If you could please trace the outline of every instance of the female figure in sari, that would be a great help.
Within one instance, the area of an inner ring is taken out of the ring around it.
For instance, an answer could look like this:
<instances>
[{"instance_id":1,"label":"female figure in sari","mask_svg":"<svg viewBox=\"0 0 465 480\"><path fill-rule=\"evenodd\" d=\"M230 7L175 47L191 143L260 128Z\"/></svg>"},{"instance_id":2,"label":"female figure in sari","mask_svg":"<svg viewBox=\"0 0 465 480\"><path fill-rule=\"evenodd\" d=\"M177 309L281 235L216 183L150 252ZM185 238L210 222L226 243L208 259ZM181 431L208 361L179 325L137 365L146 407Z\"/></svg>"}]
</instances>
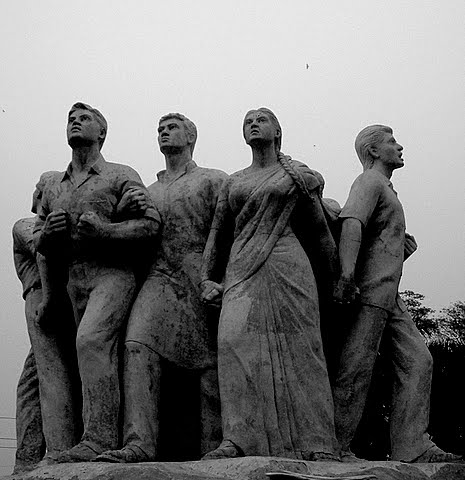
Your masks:
<instances>
[{"instance_id":1,"label":"female figure in sari","mask_svg":"<svg viewBox=\"0 0 465 480\"><path fill-rule=\"evenodd\" d=\"M204 255L202 270L202 288L204 301L217 304L223 294L218 336L218 368L222 413L223 441L220 447L206 455L206 459L247 455L278 456L311 460L337 459L333 415L333 403L320 332L319 300L330 287L328 277L334 267L336 247L327 225L318 193L319 181L308 167L285 156L280 152L281 128L274 114L269 109L262 108L247 112L243 126L244 139L252 150L252 165L230 176L223 185ZM323 274L321 283L317 286L314 271ZM308 257L315 259L313 267Z\"/></svg>"}]
</instances>

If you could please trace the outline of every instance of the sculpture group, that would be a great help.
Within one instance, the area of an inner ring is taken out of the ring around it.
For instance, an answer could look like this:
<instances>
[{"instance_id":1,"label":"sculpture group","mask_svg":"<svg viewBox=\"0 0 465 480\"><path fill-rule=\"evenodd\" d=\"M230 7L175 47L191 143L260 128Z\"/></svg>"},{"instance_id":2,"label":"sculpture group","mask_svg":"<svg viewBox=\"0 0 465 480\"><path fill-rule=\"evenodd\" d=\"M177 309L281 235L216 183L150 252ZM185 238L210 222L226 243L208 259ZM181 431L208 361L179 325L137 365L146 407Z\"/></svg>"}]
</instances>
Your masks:
<instances>
[{"instance_id":1,"label":"sculpture group","mask_svg":"<svg viewBox=\"0 0 465 480\"><path fill-rule=\"evenodd\" d=\"M253 154L250 166L229 176L220 170L201 168L192 160L197 134L194 123L179 113L166 114L158 123L158 143L167 165L147 189L132 167L105 161L101 153L108 125L100 111L78 102L68 114L67 135L73 156L65 172L43 173L33 195L33 217L19 220L13 228L15 268L22 283L31 348L18 385L16 471L54 462L128 462L226 458L256 455L330 461L359 461L349 449L363 412L381 339L388 338L394 375L390 425L391 459L406 462L441 462L461 459L436 447L427 433L432 370L432 358L397 291L404 262L417 248L415 239L405 232L404 211L390 180L394 170L403 166L402 149L388 126L374 125L364 128L354 143L364 171L355 180L344 208L323 196L324 180L320 173L281 152L282 129L274 113L263 107L246 113L242 133ZM348 326L341 352L331 347L331 336L322 334L336 314ZM331 381L327 366L334 365Z\"/></svg>"}]
</instances>

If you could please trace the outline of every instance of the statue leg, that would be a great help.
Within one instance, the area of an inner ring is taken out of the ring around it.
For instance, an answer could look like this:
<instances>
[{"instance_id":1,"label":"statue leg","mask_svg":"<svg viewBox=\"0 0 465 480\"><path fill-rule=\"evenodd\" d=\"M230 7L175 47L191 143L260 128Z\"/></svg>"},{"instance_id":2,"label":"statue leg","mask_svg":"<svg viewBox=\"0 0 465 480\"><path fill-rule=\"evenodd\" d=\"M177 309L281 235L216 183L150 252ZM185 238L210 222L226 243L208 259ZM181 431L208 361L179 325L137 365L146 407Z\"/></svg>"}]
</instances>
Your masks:
<instances>
[{"instance_id":1,"label":"statue leg","mask_svg":"<svg viewBox=\"0 0 465 480\"><path fill-rule=\"evenodd\" d=\"M157 454L157 446L159 434L159 417L161 366L162 360L158 354L139 340L148 338L147 325L152 326L154 299L153 290L148 283L139 293L134 303L128 322L124 347L123 388L123 410L124 414L123 427L123 448L118 450L114 449L108 450L97 457L98 461L118 463L130 463L153 460Z\"/></svg>"},{"instance_id":2,"label":"statue leg","mask_svg":"<svg viewBox=\"0 0 465 480\"><path fill-rule=\"evenodd\" d=\"M116 448L118 443L118 423L120 400L118 346L135 290L134 276L130 272L117 271L84 279L84 284L69 286L70 295L77 311L85 292L90 290L84 314L79 323L76 343L79 368L82 383L84 432L80 443L58 457L60 462L76 462L94 460L103 450Z\"/></svg>"},{"instance_id":3,"label":"statue leg","mask_svg":"<svg viewBox=\"0 0 465 480\"><path fill-rule=\"evenodd\" d=\"M219 394L218 375L217 366L204 370L200 376L200 404L201 426L201 452L202 456L218 447L222 439L222 425L220 399Z\"/></svg>"},{"instance_id":4,"label":"statue leg","mask_svg":"<svg viewBox=\"0 0 465 480\"><path fill-rule=\"evenodd\" d=\"M63 311L62 318L57 319L55 326L48 329L41 328L35 321L35 313L42 296L40 289L29 292L26 298L26 316L28 331L37 368L39 383L43 433L45 438L48 456L67 449L76 443L80 433L80 407L77 376L74 351L75 329L71 311Z\"/></svg>"},{"instance_id":5,"label":"statue leg","mask_svg":"<svg viewBox=\"0 0 465 480\"><path fill-rule=\"evenodd\" d=\"M148 347L138 342L128 341L125 345L125 357L123 378L124 386L124 446L134 448L141 453L142 457L138 461L147 461L154 460L156 456L159 431L159 407L160 395L161 361L159 355Z\"/></svg>"},{"instance_id":6,"label":"statue leg","mask_svg":"<svg viewBox=\"0 0 465 480\"><path fill-rule=\"evenodd\" d=\"M433 361L424 339L416 327L408 311L403 312L399 311L388 320L386 328L391 338L391 353L393 364L393 376L392 407L390 421L392 460L401 461L411 461L423 454L434 445L426 432L429 422L430 400Z\"/></svg>"},{"instance_id":7,"label":"statue leg","mask_svg":"<svg viewBox=\"0 0 465 480\"><path fill-rule=\"evenodd\" d=\"M45 452L45 441L42 430L42 419L40 407L39 382L36 365L33 353L31 349L27 355L17 388L16 409L16 427L17 447L15 459L15 473L28 468L31 468L42 459Z\"/></svg>"},{"instance_id":8,"label":"statue leg","mask_svg":"<svg viewBox=\"0 0 465 480\"><path fill-rule=\"evenodd\" d=\"M385 310L373 306L362 305L352 325L344 342L333 392L334 396L336 434L343 454L350 451L350 445L362 416L370 386L373 369L388 315Z\"/></svg>"}]
</instances>

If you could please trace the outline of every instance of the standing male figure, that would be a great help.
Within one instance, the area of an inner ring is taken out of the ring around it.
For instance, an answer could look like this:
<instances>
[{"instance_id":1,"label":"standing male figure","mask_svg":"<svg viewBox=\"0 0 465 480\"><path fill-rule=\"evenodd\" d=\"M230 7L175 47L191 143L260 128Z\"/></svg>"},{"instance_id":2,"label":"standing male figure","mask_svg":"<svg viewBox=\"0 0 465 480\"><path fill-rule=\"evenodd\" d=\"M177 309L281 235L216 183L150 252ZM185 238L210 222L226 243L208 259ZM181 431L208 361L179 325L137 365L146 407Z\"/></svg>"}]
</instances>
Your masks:
<instances>
[{"instance_id":1,"label":"standing male figure","mask_svg":"<svg viewBox=\"0 0 465 480\"><path fill-rule=\"evenodd\" d=\"M179 375L191 374L195 379L196 390L181 392L184 399L200 391L200 410L197 414L197 420L200 425L200 437L190 439L198 456L216 447L221 442L221 423L216 362L216 316L201 302L199 284L202 255L210 229L220 187L227 175L221 171L198 167L192 159L197 133L195 125L182 114L172 113L160 118L158 130L158 143L166 161L166 169L158 174L158 181L147 187L162 218L162 231L160 241L153 244L156 258L133 306L128 323L125 344L123 380L124 388L124 412L123 449L100 454L98 460L112 462L129 462L152 461L160 454L159 441L160 417L167 414L159 405L170 406L160 401L160 391L165 394L164 388L160 387L161 379L169 377L173 384L180 382ZM180 459L187 458L179 446L185 438L178 439L178 451L171 453L171 458ZM168 420L171 425L182 412L173 412Z\"/></svg>"},{"instance_id":2,"label":"standing male figure","mask_svg":"<svg viewBox=\"0 0 465 480\"><path fill-rule=\"evenodd\" d=\"M36 313L43 299L43 286L39 270L40 254L37 254L33 242L33 229L37 217L29 217L18 220L13 227L13 239L14 261L17 274L22 284L27 327L31 343L31 349L26 359L17 390L16 428L17 434L17 444L15 472L31 468L42 459L46 447L48 459L56 457L57 453L72 447L76 442L79 431L80 405L76 379L74 351L75 327L71 310L63 309L48 321L48 325L38 320ZM45 172L41 176L33 194L32 213L37 213L45 186L58 172Z\"/></svg>"},{"instance_id":3,"label":"standing male figure","mask_svg":"<svg viewBox=\"0 0 465 480\"><path fill-rule=\"evenodd\" d=\"M129 166L106 162L100 152L107 133L107 122L99 111L83 103L75 103L68 114L67 132L68 142L72 150L72 159L66 171L47 184L35 229L35 240L39 251L50 261L57 259L68 264L68 291L78 326L76 345L79 368L82 383L84 432L79 443L59 456L59 462L91 461L103 451L117 446L120 397L118 373L118 342L125 325L126 316L131 306L136 285L131 251L140 251L147 241L156 235L159 223L158 213L150 206L138 216L120 212L118 206L122 197L134 187L144 188L139 175Z\"/></svg>"},{"instance_id":4,"label":"standing male figure","mask_svg":"<svg viewBox=\"0 0 465 480\"><path fill-rule=\"evenodd\" d=\"M362 130L355 139L355 149L363 167L363 172L353 183L348 199L339 216L343 221L339 248L341 275L335 291L335 300L347 305L359 300L354 320L350 327L343 347L334 389L336 432L341 445L343 460L355 459L349 448L363 412L371 380L373 368L382 337L387 335L393 370L393 386L390 422L391 460L410 462L444 462L458 460L458 456L443 451L432 442L426 432L428 426L432 372L432 359L424 340L414 323L398 293L403 263L417 248L414 238L406 233L403 209L390 180L394 170L403 167L402 146L396 142L391 128L381 125L371 125Z\"/></svg>"}]
</instances>

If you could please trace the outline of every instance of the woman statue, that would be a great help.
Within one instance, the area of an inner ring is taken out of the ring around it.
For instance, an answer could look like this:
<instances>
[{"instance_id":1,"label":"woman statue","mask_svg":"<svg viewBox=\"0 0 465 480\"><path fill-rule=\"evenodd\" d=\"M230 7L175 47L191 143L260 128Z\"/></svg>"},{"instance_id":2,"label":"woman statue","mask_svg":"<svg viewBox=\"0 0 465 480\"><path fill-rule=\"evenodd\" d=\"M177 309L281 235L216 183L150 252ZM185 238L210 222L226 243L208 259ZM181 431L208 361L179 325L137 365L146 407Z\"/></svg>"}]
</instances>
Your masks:
<instances>
[{"instance_id":1,"label":"woman statue","mask_svg":"<svg viewBox=\"0 0 465 480\"><path fill-rule=\"evenodd\" d=\"M320 300L330 288L330 278L336 262L336 247L327 224L319 193L320 184L312 170L280 152L281 130L278 120L269 109L262 108L247 112L243 125L244 138L252 150L252 162L249 167L233 174L224 183L204 254L202 270L202 296L204 301L218 304L223 296L218 335L218 362L223 430L223 441L217 449L205 455L204 459L235 457L244 455L277 456L310 460L337 459L333 414L333 403L320 332ZM322 280L318 287L315 277L317 270Z\"/></svg>"}]
</instances>

